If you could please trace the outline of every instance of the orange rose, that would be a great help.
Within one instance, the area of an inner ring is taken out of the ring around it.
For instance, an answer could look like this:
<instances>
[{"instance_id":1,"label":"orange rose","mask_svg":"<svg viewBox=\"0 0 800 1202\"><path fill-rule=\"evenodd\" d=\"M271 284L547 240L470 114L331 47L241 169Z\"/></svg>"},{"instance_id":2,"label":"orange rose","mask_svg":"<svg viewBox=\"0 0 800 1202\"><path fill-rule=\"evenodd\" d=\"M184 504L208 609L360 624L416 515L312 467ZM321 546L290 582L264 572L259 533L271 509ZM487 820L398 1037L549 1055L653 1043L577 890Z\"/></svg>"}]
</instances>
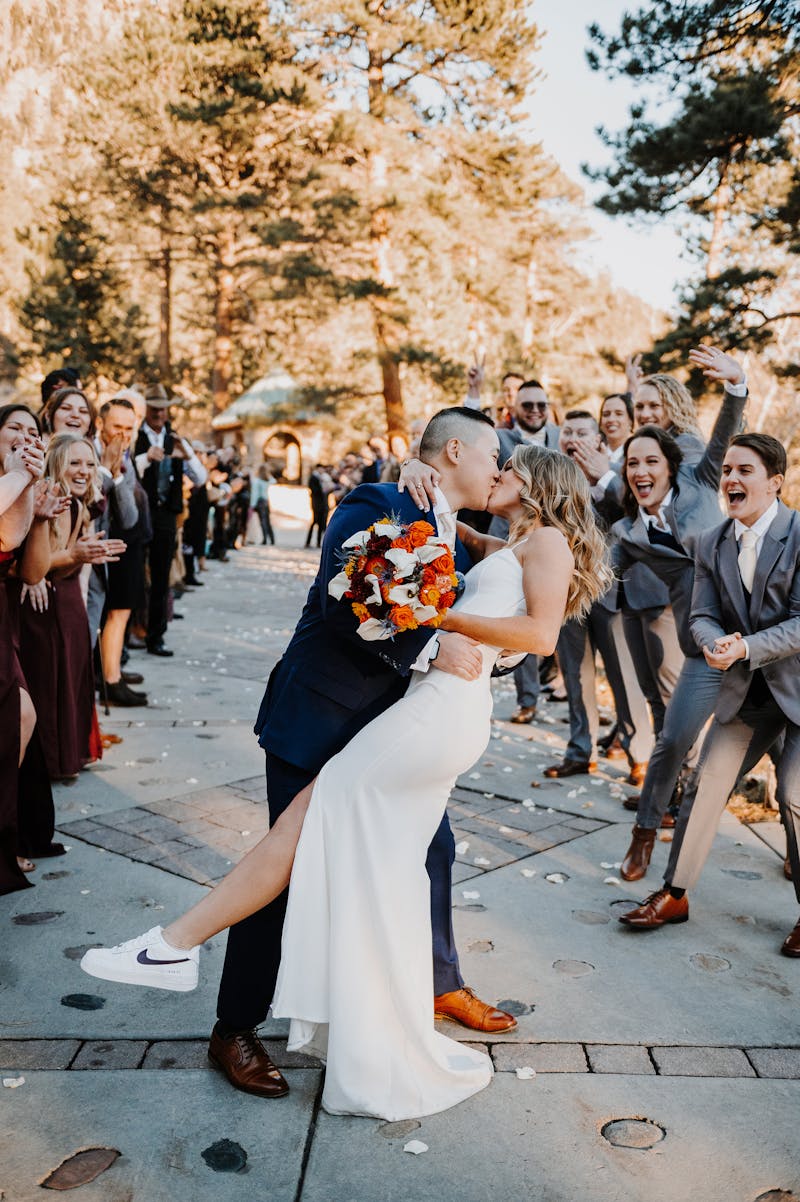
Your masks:
<instances>
[{"instance_id":1,"label":"orange rose","mask_svg":"<svg viewBox=\"0 0 800 1202\"><path fill-rule=\"evenodd\" d=\"M409 549L413 549L421 546L426 543L428 538L434 535L433 527L427 521L415 521L408 529L406 536L411 545Z\"/></svg>"},{"instance_id":2,"label":"orange rose","mask_svg":"<svg viewBox=\"0 0 800 1202\"><path fill-rule=\"evenodd\" d=\"M392 607L388 617L399 630L412 629L418 625L417 621L411 608L405 604Z\"/></svg>"},{"instance_id":3,"label":"orange rose","mask_svg":"<svg viewBox=\"0 0 800 1202\"><path fill-rule=\"evenodd\" d=\"M400 537L394 540L392 544L394 548L402 549L410 553L414 551L416 545L410 536L403 537Z\"/></svg>"},{"instance_id":4,"label":"orange rose","mask_svg":"<svg viewBox=\"0 0 800 1202\"><path fill-rule=\"evenodd\" d=\"M450 608L455 603L456 597L456 592L451 590L441 595L440 598L439 605L444 608Z\"/></svg>"},{"instance_id":5,"label":"orange rose","mask_svg":"<svg viewBox=\"0 0 800 1202\"><path fill-rule=\"evenodd\" d=\"M421 583L425 585L435 584L437 578L437 574L431 566L429 564L423 568L421 579Z\"/></svg>"},{"instance_id":6,"label":"orange rose","mask_svg":"<svg viewBox=\"0 0 800 1202\"><path fill-rule=\"evenodd\" d=\"M437 573L450 574L453 570L453 557L448 553L444 553L432 562L431 566Z\"/></svg>"}]
</instances>

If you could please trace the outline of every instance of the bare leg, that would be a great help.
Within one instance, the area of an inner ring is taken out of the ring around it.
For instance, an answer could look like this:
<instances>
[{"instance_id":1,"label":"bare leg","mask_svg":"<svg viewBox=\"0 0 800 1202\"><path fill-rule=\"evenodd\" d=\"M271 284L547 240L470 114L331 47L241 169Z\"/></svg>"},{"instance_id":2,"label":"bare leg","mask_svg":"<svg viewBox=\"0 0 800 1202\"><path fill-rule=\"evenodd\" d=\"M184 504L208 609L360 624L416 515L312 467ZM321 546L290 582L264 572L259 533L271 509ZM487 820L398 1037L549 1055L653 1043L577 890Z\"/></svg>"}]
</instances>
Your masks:
<instances>
[{"instance_id":1,"label":"bare leg","mask_svg":"<svg viewBox=\"0 0 800 1202\"><path fill-rule=\"evenodd\" d=\"M106 681L110 684L119 682L121 677L121 658L124 641L124 637L130 610L110 610L107 615L105 624L101 636L101 644L103 672Z\"/></svg>"},{"instance_id":2,"label":"bare leg","mask_svg":"<svg viewBox=\"0 0 800 1202\"><path fill-rule=\"evenodd\" d=\"M163 936L172 947L186 949L199 945L220 931L249 916L277 897L288 885L296 849L313 788L313 780L294 799L267 834L231 871L214 889L182 916L164 928Z\"/></svg>"}]
</instances>

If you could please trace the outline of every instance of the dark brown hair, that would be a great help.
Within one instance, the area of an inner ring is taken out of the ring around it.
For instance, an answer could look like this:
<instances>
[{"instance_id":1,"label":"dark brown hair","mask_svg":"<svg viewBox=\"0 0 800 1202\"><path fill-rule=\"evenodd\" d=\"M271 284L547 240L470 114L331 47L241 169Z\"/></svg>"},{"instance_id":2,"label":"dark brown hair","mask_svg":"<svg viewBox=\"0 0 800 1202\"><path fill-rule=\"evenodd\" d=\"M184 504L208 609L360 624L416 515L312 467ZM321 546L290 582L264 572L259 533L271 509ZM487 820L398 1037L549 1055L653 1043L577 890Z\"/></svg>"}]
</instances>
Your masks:
<instances>
[{"instance_id":1,"label":"dark brown hair","mask_svg":"<svg viewBox=\"0 0 800 1202\"><path fill-rule=\"evenodd\" d=\"M743 446L755 452L764 464L768 477L786 474L787 466L787 457L785 449L782 443L774 437L764 434L754 432L734 436L729 445L729 449L734 446Z\"/></svg>"},{"instance_id":2,"label":"dark brown hair","mask_svg":"<svg viewBox=\"0 0 800 1202\"><path fill-rule=\"evenodd\" d=\"M642 438L649 438L657 442L668 463L670 483L674 485L677 474L683 459L683 454L674 437L658 426L652 425L647 425L640 428L628 437L624 445L624 454L622 471L624 488L623 506L627 515L634 517L638 511L638 504L628 482L627 475L627 465L629 449L633 441Z\"/></svg>"},{"instance_id":3,"label":"dark brown hair","mask_svg":"<svg viewBox=\"0 0 800 1202\"><path fill-rule=\"evenodd\" d=\"M79 396L86 403L90 417L90 421L87 436L92 438L96 431L96 413L94 405L82 389L72 386L68 386L54 390L40 412L41 425L44 431L49 434L53 434L53 418L55 414L67 398L72 395Z\"/></svg>"}]
</instances>

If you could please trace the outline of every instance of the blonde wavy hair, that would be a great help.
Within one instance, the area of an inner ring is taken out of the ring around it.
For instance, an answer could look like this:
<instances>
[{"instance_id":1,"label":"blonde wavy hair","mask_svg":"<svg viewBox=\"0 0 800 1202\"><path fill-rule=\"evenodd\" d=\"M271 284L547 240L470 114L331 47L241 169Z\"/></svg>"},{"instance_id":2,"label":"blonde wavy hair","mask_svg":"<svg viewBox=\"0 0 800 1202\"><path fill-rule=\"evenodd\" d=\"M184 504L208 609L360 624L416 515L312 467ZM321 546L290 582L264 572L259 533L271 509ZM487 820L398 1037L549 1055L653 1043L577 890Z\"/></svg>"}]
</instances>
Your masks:
<instances>
[{"instance_id":1,"label":"blonde wavy hair","mask_svg":"<svg viewBox=\"0 0 800 1202\"><path fill-rule=\"evenodd\" d=\"M669 432L674 434L687 433L702 435L698 423L696 407L693 399L685 386L673 377L665 374L653 374L642 379L639 384L640 388L645 385L653 387L657 392L669 424L667 428Z\"/></svg>"},{"instance_id":2,"label":"blonde wavy hair","mask_svg":"<svg viewBox=\"0 0 800 1202\"><path fill-rule=\"evenodd\" d=\"M607 591L614 578L607 561L606 541L595 520L588 483L583 473L571 459L560 452L533 445L516 447L510 459L512 469L522 482L520 498L524 513L510 526L509 541L521 538L534 526L550 526L560 531L565 536L575 564L567 599L565 618L578 618L587 613L593 603Z\"/></svg>"},{"instance_id":3,"label":"blonde wavy hair","mask_svg":"<svg viewBox=\"0 0 800 1202\"><path fill-rule=\"evenodd\" d=\"M90 520L89 506L97 497L100 492L97 458L94 446L90 438L66 433L54 436L49 443L45 464L45 476L59 485L68 493L69 487L66 481L66 473L74 444L83 444L88 446L92 453L92 461L94 466L85 497L78 502L80 506L80 529L86 528Z\"/></svg>"}]
</instances>

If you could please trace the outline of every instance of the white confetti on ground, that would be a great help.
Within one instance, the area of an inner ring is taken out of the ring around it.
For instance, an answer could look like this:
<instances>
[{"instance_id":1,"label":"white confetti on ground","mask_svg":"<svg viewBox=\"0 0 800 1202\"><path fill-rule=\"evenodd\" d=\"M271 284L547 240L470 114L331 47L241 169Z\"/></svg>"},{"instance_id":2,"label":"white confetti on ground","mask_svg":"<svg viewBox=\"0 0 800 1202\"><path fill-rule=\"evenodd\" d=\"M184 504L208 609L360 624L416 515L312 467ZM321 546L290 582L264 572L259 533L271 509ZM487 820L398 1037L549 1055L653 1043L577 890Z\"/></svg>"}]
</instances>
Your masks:
<instances>
[{"instance_id":1,"label":"white confetti on ground","mask_svg":"<svg viewBox=\"0 0 800 1202\"><path fill-rule=\"evenodd\" d=\"M456 854L462 855L466 853L469 847L469 841L461 841L455 845L455 850Z\"/></svg>"},{"instance_id":2,"label":"white confetti on ground","mask_svg":"<svg viewBox=\"0 0 800 1202\"><path fill-rule=\"evenodd\" d=\"M529 1066L522 1066L515 1069L516 1077L521 1080L528 1080L536 1077L536 1070Z\"/></svg>"},{"instance_id":3,"label":"white confetti on ground","mask_svg":"<svg viewBox=\"0 0 800 1202\"><path fill-rule=\"evenodd\" d=\"M561 884L565 883L569 879L567 875L557 872L546 875L545 879L550 883Z\"/></svg>"},{"instance_id":4,"label":"white confetti on ground","mask_svg":"<svg viewBox=\"0 0 800 1202\"><path fill-rule=\"evenodd\" d=\"M13 1077L3 1078L2 1081L3 1087L13 1089L21 1086L25 1083L25 1079L24 1075L19 1077Z\"/></svg>"},{"instance_id":5,"label":"white confetti on ground","mask_svg":"<svg viewBox=\"0 0 800 1202\"><path fill-rule=\"evenodd\" d=\"M469 774L469 779L475 780L480 779L481 774L477 772L474 772Z\"/></svg>"},{"instance_id":6,"label":"white confetti on ground","mask_svg":"<svg viewBox=\"0 0 800 1202\"><path fill-rule=\"evenodd\" d=\"M621 885L620 879L615 876L609 876L605 878L603 883L608 885L617 886Z\"/></svg>"},{"instance_id":7,"label":"white confetti on ground","mask_svg":"<svg viewBox=\"0 0 800 1202\"><path fill-rule=\"evenodd\" d=\"M480 892L472 890L465 890L467 891L462 891L462 895L465 900L476 900L480 898Z\"/></svg>"},{"instance_id":8,"label":"white confetti on ground","mask_svg":"<svg viewBox=\"0 0 800 1202\"><path fill-rule=\"evenodd\" d=\"M531 878L537 874L536 869L524 868L520 870L522 875L527 878Z\"/></svg>"},{"instance_id":9,"label":"white confetti on ground","mask_svg":"<svg viewBox=\"0 0 800 1202\"><path fill-rule=\"evenodd\" d=\"M476 856L474 860L475 865L484 867L486 866L490 866L491 861L484 857Z\"/></svg>"},{"instance_id":10,"label":"white confetti on ground","mask_svg":"<svg viewBox=\"0 0 800 1202\"><path fill-rule=\"evenodd\" d=\"M429 1150L428 1145L421 1141L417 1140L411 1140L404 1147L403 1151L414 1155L418 1155L426 1152Z\"/></svg>"}]
</instances>

